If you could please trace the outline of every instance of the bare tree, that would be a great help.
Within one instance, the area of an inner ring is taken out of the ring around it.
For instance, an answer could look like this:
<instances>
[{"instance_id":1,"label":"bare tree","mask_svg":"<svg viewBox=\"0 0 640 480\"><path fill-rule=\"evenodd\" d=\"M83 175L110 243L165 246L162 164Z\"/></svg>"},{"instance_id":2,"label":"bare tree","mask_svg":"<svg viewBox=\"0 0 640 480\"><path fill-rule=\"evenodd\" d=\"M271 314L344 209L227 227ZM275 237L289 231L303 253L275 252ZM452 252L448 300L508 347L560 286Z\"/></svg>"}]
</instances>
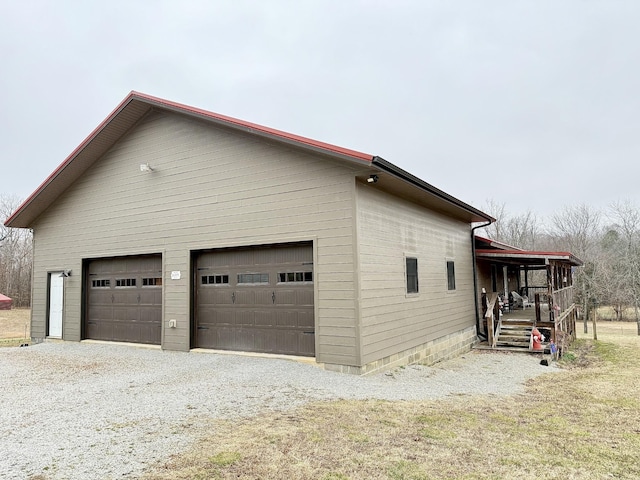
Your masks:
<instances>
[{"instance_id":1,"label":"bare tree","mask_svg":"<svg viewBox=\"0 0 640 480\"><path fill-rule=\"evenodd\" d=\"M16 306L29 306L31 302L32 243L32 236L30 230L9 228L4 226L4 221L18 208L21 202L17 196L0 195L0 292L7 295L13 299Z\"/></svg>"},{"instance_id":2,"label":"bare tree","mask_svg":"<svg viewBox=\"0 0 640 480\"><path fill-rule=\"evenodd\" d=\"M617 242L612 242L617 259L613 265L616 275L619 279L619 287L616 312L618 319L622 318L624 307L633 305L638 335L640 334L640 210L630 200L616 202L610 206L608 217L613 221L612 229L616 234Z\"/></svg>"},{"instance_id":3,"label":"bare tree","mask_svg":"<svg viewBox=\"0 0 640 480\"><path fill-rule=\"evenodd\" d=\"M495 240L520 248L532 250L536 248L540 231L538 218L533 212L528 211L520 215L510 215L507 211L504 203L500 204L492 200L488 200L483 209L492 216L496 218L496 222L484 228L485 235L489 238Z\"/></svg>"},{"instance_id":4,"label":"bare tree","mask_svg":"<svg viewBox=\"0 0 640 480\"><path fill-rule=\"evenodd\" d=\"M551 217L552 221L552 225L549 231L550 236L561 250L568 250L581 259L586 261L595 253L602 230L602 213L585 204L581 204L576 206L567 206L559 213L555 214Z\"/></svg>"},{"instance_id":5,"label":"bare tree","mask_svg":"<svg viewBox=\"0 0 640 480\"><path fill-rule=\"evenodd\" d=\"M603 289L602 277L606 263L599 255L600 250L599 243L602 236L602 213L585 204L574 206L567 206L560 212L551 216L551 224L548 230L547 237L552 249L571 252L584 262L584 268L577 270L575 279L577 290L577 296L576 300L582 304L584 315L584 332L587 333L590 302L596 299L596 295L604 294Z\"/></svg>"}]
</instances>

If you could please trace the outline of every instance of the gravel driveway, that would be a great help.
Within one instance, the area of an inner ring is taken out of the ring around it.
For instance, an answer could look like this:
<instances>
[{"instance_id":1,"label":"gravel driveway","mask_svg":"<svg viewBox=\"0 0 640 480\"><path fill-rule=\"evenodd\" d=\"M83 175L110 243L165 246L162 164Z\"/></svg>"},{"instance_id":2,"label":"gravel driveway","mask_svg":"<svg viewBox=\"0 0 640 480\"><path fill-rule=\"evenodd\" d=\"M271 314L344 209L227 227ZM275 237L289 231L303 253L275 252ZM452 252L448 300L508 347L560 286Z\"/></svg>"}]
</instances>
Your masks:
<instances>
[{"instance_id":1,"label":"gravel driveway","mask_svg":"<svg viewBox=\"0 0 640 480\"><path fill-rule=\"evenodd\" d=\"M147 467L185 448L205 432L198 419L253 415L266 409L284 410L315 400L354 399L418 400L443 398L449 395L470 394L510 395L522 391L524 380L557 370L556 366L543 367L535 356L473 352L433 367L411 366L391 372L364 377L329 372L312 365L285 360L227 355L171 352L126 346L85 343L44 343L26 348L0 348L0 478L23 479L38 475L45 479L135 478Z\"/></svg>"}]
</instances>

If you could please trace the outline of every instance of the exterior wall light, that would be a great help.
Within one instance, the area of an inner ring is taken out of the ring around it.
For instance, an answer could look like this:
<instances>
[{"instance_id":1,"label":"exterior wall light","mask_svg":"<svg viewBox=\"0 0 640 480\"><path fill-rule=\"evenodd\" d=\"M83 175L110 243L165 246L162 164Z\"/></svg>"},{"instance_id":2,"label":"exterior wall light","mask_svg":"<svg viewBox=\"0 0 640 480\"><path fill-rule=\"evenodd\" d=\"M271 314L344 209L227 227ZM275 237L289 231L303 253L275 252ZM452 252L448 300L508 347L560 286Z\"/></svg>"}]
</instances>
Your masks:
<instances>
[{"instance_id":1,"label":"exterior wall light","mask_svg":"<svg viewBox=\"0 0 640 480\"><path fill-rule=\"evenodd\" d=\"M72 272L72 270L68 269L67 270L63 270L60 274L59 277L66 278L71 276Z\"/></svg>"},{"instance_id":2,"label":"exterior wall light","mask_svg":"<svg viewBox=\"0 0 640 480\"><path fill-rule=\"evenodd\" d=\"M379 178L378 177L377 175L370 175L370 176L367 180L368 183L377 183Z\"/></svg>"},{"instance_id":3,"label":"exterior wall light","mask_svg":"<svg viewBox=\"0 0 640 480\"><path fill-rule=\"evenodd\" d=\"M150 166L148 162L144 164L140 164L140 171L143 172L153 172L153 168Z\"/></svg>"}]
</instances>

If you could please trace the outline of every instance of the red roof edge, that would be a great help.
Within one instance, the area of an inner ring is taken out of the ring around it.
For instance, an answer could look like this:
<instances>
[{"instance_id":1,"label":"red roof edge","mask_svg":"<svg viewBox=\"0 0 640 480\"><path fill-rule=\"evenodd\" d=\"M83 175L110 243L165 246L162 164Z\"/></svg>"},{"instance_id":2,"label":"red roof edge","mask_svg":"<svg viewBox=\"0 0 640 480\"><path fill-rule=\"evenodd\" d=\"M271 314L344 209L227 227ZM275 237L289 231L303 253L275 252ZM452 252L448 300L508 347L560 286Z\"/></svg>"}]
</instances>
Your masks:
<instances>
[{"instance_id":1,"label":"red roof edge","mask_svg":"<svg viewBox=\"0 0 640 480\"><path fill-rule=\"evenodd\" d=\"M362 161L371 162L375 156L361 152L345 148L275 129L197 108L134 91L131 91L125 98L72 152L5 221L5 225L9 224L73 159L91 140L95 138L110 121L131 101L136 99L147 103L165 107L175 110L189 113L231 124L235 126L244 128L303 145L327 151L331 153L354 158Z\"/></svg>"},{"instance_id":2,"label":"red roof edge","mask_svg":"<svg viewBox=\"0 0 640 480\"><path fill-rule=\"evenodd\" d=\"M477 249L475 254L493 255L497 257L511 255L523 257L560 257L568 260L577 266L581 266L585 263L570 252L562 251L553 252L551 251L537 251L515 250L504 250L482 249Z\"/></svg>"},{"instance_id":3,"label":"red roof edge","mask_svg":"<svg viewBox=\"0 0 640 480\"><path fill-rule=\"evenodd\" d=\"M137 98L164 106L192 113L209 118L221 121L252 130L317 148L369 162L373 159L372 155L327 143L257 124L205 110L156 97L138 92L132 91L130 95Z\"/></svg>"},{"instance_id":4,"label":"red roof edge","mask_svg":"<svg viewBox=\"0 0 640 480\"><path fill-rule=\"evenodd\" d=\"M531 256L572 256L571 252L560 252L538 251L514 250L503 250L481 249L477 249L476 252L481 253L501 255L506 254L512 255Z\"/></svg>"}]
</instances>

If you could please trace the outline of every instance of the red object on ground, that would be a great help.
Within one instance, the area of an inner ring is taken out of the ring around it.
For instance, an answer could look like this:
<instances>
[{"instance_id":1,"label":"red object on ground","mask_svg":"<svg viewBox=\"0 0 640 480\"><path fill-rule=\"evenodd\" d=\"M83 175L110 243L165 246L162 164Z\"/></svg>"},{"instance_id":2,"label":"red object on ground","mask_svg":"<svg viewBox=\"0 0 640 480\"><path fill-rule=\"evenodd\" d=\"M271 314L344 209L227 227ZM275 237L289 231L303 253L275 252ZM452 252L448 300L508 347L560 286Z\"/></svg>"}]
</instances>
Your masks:
<instances>
[{"instance_id":1,"label":"red object on ground","mask_svg":"<svg viewBox=\"0 0 640 480\"><path fill-rule=\"evenodd\" d=\"M0 310L10 310L12 307L12 299L2 294L0 294Z\"/></svg>"},{"instance_id":2,"label":"red object on ground","mask_svg":"<svg viewBox=\"0 0 640 480\"><path fill-rule=\"evenodd\" d=\"M537 328L534 328L531 333L533 340L533 344L532 349L535 351L540 351L544 350L542 343L544 339L544 337Z\"/></svg>"}]
</instances>

